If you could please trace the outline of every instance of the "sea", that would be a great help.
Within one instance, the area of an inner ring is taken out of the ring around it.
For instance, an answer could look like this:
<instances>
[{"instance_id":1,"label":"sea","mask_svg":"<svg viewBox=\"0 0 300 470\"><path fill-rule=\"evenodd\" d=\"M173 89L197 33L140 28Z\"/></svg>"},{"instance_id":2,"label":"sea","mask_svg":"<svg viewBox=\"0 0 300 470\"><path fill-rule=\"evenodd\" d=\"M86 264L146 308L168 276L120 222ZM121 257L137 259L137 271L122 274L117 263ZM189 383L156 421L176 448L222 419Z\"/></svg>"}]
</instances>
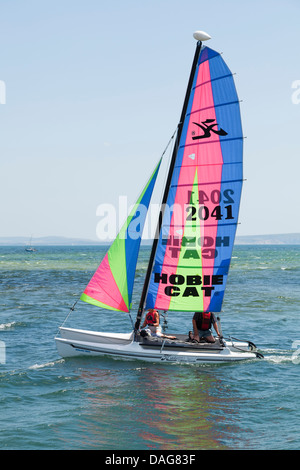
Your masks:
<instances>
[{"instance_id":1,"label":"sea","mask_svg":"<svg viewBox=\"0 0 300 470\"><path fill-rule=\"evenodd\" d=\"M224 450L298 450L300 446L300 246L276 245L237 245L234 250L221 318L223 336L254 342L265 358L231 364L207 365L148 363L137 360L117 360L109 358L81 358L63 359L58 355L54 339L64 320L66 326L103 331L130 332L132 319L125 313L107 312L78 300L86 285L106 252L106 246L38 246L36 252L28 253L22 246L0 246L0 395L1 417L0 450L100 450L104 452L140 451L176 453L181 451ZM138 305L149 255L149 247L143 246L138 260L133 299L133 317ZM187 333L191 328L192 312L167 317L167 333ZM69 310L77 300L75 310Z\"/></svg>"}]
</instances>

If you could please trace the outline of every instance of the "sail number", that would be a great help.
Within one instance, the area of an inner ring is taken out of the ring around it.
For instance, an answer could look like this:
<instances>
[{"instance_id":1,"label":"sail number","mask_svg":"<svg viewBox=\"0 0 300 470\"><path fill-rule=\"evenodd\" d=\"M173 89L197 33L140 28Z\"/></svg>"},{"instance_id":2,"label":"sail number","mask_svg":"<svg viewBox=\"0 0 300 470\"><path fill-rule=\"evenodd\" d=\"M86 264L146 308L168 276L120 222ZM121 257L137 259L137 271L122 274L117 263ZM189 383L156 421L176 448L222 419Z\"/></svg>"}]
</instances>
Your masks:
<instances>
[{"instance_id":1,"label":"sail number","mask_svg":"<svg viewBox=\"0 0 300 470\"><path fill-rule=\"evenodd\" d=\"M209 216L213 217L217 220L221 220L223 217L223 215L221 211L221 206L219 205L212 210L211 215L209 209L207 206L200 206L197 214L197 210L195 206L189 206L185 209L188 213L186 220L191 221L196 221L197 219L197 215L200 220L206 220L210 217ZM232 205L229 205L224 207L225 211L226 209L226 214L225 220L235 219L234 218L232 214Z\"/></svg>"},{"instance_id":2,"label":"sail number","mask_svg":"<svg viewBox=\"0 0 300 470\"><path fill-rule=\"evenodd\" d=\"M186 220L191 221L196 221L197 217L203 221L207 220L209 217L213 217L217 220L221 220L223 217L227 220L231 220L235 218L233 217L232 204L234 201L233 197L234 191L231 189L227 189L222 192L216 189L210 192L210 194L202 190L199 190L198 195L198 201L194 202L194 198L195 194L193 191L188 191L188 207L185 209L188 214ZM209 207L205 203L210 202L216 205L210 213ZM224 204L229 204L224 207L225 213L222 213L220 203L222 200ZM200 204L200 206L198 209L192 204Z\"/></svg>"},{"instance_id":3,"label":"sail number","mask_svg":"<svg viewBox=\"0 0 300 470\"><path fill-rule=\"evenodd\" d=\"M198 192L198 200L194 201L195 192L189 190L188 193L188 199L187 204L191 204L192 205L196 203L199 204L204 204L209 201L210 201L214 204L220 204L221 201L226 204L230 204L234 203L233 194L234 194L234 190L230 189L225 189L222 194L221 190L214 189L208 195L206 191L200 190Z\"/></svg>"}]
</instances>

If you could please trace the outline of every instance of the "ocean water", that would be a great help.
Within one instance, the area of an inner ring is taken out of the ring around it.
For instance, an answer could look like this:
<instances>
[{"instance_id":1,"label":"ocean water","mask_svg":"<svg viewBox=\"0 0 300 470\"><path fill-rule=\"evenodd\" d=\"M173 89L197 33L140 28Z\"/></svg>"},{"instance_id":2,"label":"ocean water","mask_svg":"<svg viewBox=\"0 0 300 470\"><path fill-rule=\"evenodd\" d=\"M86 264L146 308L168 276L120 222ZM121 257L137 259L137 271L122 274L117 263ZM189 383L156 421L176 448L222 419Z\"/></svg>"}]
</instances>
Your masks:
<instances>
[{"instance_id":1,"label":"ocean water","mask_svg":"<svg viewBox=\"0 0 300 470\"><path fill-rule=\"evenodd\" d=\"M105 358L80 358L64 360L57 353L54 338L73 304L79 297L105 252L102 248L90 246L54 247L39 247L36 253L26 253L23 247L0 247L0 390L1 422L0 449L39 449L146 450L155 451L170 450L235 449L239 450L276 449L292 450L300 447L299 373L300 369L300 246L237 246L234 251L229 279L221 316L223 335L253 341L264 355L265 359L233 364L211 365L181 365L144 363L140 361L124 361ZM132 323L126 314L105 313L95 307L78 302L76 309L67 319L67 326L108 331L129 331ZM138 263L133 304L133 312L138 304L150 248L143 247ZM168 319L168 332L187 332L191 327L192 314Z\"/></svg>"}]
</instances>

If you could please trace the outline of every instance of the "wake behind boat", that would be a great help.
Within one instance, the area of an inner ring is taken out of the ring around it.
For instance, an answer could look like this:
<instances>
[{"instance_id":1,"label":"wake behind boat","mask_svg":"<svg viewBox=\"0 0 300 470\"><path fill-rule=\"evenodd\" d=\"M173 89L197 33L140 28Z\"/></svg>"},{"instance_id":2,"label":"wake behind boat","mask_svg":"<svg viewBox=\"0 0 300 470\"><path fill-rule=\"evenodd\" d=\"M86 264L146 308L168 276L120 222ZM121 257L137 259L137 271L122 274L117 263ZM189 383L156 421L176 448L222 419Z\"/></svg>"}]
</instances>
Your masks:
<instances>
[{"instance_id":1,"label":"wake behind boat","mask_svg":"<svg viewBox=\"0 0 300 470\"><path fill-rule=\"evenodd\" d=\"M154 309L183 316L187 312L217 312L221 311L235 237L243 178L242 162L243 150L243 138L239 102L231 72L218 52L202 46L202 42L210 38L206 33L198 31L194 34L197 44L191 72L164 190L156 235L153 242L137 315L133 331L127 334L120 333L116 334L60 327L60 335L55 339L60 356L95 355L156 361L195 363L207 362L212 363L237 361L261 357L252 342L218 338L213 343L192 342L187 334L175 334L176 339L143 335L140 324L146 309ZM160 160L122 228L81 296L81 300L103 309L130 313L136 266L144 223L161 162Z\"/></svg>"}]
</instances>

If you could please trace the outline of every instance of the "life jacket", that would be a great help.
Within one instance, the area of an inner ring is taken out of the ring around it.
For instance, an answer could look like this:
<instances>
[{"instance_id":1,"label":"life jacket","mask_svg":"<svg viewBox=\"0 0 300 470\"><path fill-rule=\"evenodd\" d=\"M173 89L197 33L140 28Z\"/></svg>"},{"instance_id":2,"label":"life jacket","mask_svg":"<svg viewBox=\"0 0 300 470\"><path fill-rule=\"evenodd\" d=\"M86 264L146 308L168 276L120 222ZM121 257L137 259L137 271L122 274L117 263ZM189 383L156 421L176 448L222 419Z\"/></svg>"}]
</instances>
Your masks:
<instances>
[{"instance_id":1,"label":"life jacket","mask_svg":"<svg viewBox=\"0 0 300 470\"><path fill-rule=\"evenodd\" d=\"M148 325L152 325L156 322L155 319L155 315L156 311L151 311L153 312L148 312L146 316L147 323Z\"/></svg>"},{"instance_id":2,"label":"life jacket","mask_svg":"<svg viewBox=\"0 0 300 470\"><path fill-rule=\"evenodd\" d=\"M202 312L201 315L201 319L199 327L200 330L206 330L210 329L211 323L211 313L209 312Z\"/></svg>"}]
</instances>

